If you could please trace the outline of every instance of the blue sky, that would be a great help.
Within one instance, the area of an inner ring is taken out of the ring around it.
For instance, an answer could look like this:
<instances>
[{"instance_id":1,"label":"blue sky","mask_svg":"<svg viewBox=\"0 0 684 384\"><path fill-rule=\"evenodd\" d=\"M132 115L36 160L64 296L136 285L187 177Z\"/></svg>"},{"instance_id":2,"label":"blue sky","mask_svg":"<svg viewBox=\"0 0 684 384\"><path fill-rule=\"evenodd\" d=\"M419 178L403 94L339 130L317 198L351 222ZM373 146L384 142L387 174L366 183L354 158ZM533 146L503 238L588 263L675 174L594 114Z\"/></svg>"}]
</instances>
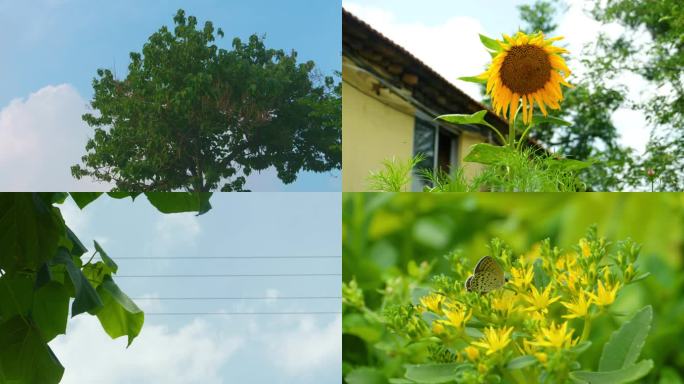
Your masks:
<instances>
[{"instance_id":1,"label":"blue sky","mask_svg":"<svg viewBox=\"0 0 684 384\"><path fill-rule=\"evenodd\" d=\"M522 25L517 7L522 4L533 4L534 0L481 0L477 1L457 0L433 0L420 2L408 0L342 0L344 7L411 52L455 85L476 99L481 98L479 85L456 80L458 77L476 75L483 72L490 58L483 48L478 38L478 32L498 39L503 33L512 34ZM560 0L561 7L556 16L557 30L552 32L551 36L561 35L566 38L559 43L571 51L568 60L569 68L577 75L585 70L580 62L583 47L595 41L599 33L603 32L614 38L620 35L624 28L616 24L602 25L587 15L587 9L591 8L594 0ZM619 108L611 117L620 135L619 142L642 153L651 131L641 112L631 109L626 102L624 107ZM644 100L654 94L668 91L655 89L640 77L629 73L621 73L609 85L628 84L628 98L635 101ZM637 38L648 39L648 33L643 33ZM568 81L573 82L575 78L571 76Z\"/></svg>"},{"instance_id":2,"label":"blue sky","mask_svg":"<svg viewBox=\"0 0 684 384\"><path fill-rule=\"evenodd\" d=\"M0 156L0 171L7 173L22 167L24 172L40 172L37 176L21 175L11 184L1 185L3 190L41 189L56 190L93 189L93 185L81 183L72 187L68 169L54 170L55 164L69 164L79 159L90 130L80 122L80 115L93 94L91 83L98 68L115 68L118 75L125 76L131 51L140 51L147 38L163 25L170 25L177 10L182 7L188 15L195 15L200 23L210 20L225 32L225 37L217 44L228 49L234 36L245 39L254 33L266 36L266 46L288 50L295 49L301 61L314 60L323 74L329 75L340 69L341 51L340 31L341 27L340 0L314 1L296 0L284 2L272 0L214 1L209 0L187 1L130 1L40 0L22 1L0 0L0 50L3 54L0 60L0 138L25 152L36 152L55 147L54 151L73 152L71 156L41 153L44 162L50 162L52 168L42 167L39 161L20 154ZM333 191L340 190L340 174L303 174L295 184L284 186L276 178L273 172L267 172L248 181L248 186L260 190L296 190ZM41 136L70 136L68 141L56 140L62 147L53 145L55 140L43 141ZM44 87L65 85L56 89ZM67 112L77 118L65 116Z\"/></svg>"},{"instance_id":3,"label":"blue sky","mask_svg":"<svg viewBox=\"0 0 684 384\"><path fill-rule=\"evenodd\" d=\"M133 202L102 197L81 211L69 199L61 208L66 222L90 249L95 238L119 265L119 275L318 273L340 273L341 258L326 259L134 260L119 257L314 256L340 256L341 232L341 195L337 193L222 193L212 196L213 209L204 215L182 214L165 215L158 212L142 197ZM231 383L238 382L269 383L338 383L341 376L341 315L326 315L267 316L147 316L141 335L127 351L125 338L114 340L108 338L95 318L80 315L70 321L66 336L61 336L50 344L66 368L65 384L74 383L122 384L146 382L187 383ZM329 277L207 278L114 278L125 292L135 298L149 298L136 303L148 312L162 313L166 312L277 311L340 311L340 299L295 300L171 301L155 300L166 297L247 297L340 296L340 276Z\"/></svg>"}]
</instances>

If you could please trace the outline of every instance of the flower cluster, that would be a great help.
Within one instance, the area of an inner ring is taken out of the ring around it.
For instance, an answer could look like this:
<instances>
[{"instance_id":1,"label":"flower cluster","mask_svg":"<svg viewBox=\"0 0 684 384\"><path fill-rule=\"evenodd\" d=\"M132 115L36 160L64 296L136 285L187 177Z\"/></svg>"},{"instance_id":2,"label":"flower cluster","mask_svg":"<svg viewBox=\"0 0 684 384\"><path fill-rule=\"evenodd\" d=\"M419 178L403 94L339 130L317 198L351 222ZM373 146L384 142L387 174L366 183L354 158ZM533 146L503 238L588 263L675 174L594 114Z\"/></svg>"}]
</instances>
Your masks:
<instances>
[{"instance_id":1,"label":"flower cluster","mask_svg":"<svg viewBox=\"0 0 684 384\"><path fill-rule=\"evenodd\" d=\"M490 246L491 254L506 272L507 280L503 287L487 293L469 292L462 286L469 273L463 266L462 259L455 257L455 278L440 276L435 279L432 290L415 305L428 326L430 337L444 349L451 351L454 363L464 363L462 382L487 382L507 376L523 374L537 378L545 377L564 382L569 371L577 368L576 356L588 347L592 321L606 312L614 302L622 287L646 276L638 276L635 264L640 248L630 240L618 243L614 252L608 254L606 241L596 236L596 229L592 227L573 249L566 251L550 246L550 240L543 241L527 254L514 258L510 249L495 239Z\"/></svg>"}]
</instances>

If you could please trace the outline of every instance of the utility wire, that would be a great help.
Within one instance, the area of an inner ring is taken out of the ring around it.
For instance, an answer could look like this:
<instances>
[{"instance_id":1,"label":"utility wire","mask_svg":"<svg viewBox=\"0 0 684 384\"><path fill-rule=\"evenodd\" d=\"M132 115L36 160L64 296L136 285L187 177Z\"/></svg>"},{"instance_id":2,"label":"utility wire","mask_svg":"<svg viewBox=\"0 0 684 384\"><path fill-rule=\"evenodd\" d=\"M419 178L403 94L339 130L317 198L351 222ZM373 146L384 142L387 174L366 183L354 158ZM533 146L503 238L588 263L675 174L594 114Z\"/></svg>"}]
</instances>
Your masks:
<instances>
[{"instance_id":1,"label":"utility wire","mask_svg":"<svg viewBox=\"0 0 684 384\"><path fill-rule=\"evenodd\" d=\"M195 274L197 275L189 274L149 275L115 275L116 278L216 278L225 277L229 278L236 277L303 277L326 276L342 276L342 273L302 273L300 274Z\"/></svg>"}]
</instances>

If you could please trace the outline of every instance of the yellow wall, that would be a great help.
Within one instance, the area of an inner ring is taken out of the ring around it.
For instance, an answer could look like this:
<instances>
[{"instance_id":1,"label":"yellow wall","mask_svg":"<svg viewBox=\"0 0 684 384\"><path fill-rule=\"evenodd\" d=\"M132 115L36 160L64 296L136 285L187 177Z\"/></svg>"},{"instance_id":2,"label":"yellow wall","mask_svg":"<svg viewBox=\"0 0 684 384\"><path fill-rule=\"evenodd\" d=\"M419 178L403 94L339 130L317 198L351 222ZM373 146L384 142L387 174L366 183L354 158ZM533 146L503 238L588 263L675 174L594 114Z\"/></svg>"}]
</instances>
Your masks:
<instances>
[{"instance_id":1,"label":"yellow wall","mask_svg":"<svg viewBox=\"0 0 684 384\"><path fill-rule=\"evenodd\" d=\"M368 190L368 180L369 172L382 169L382 162L393 157L402 161L409 159L413 153L413 139L415 120L413 115L400 112L361 92L345 81L342 90L343 94L342 131L343 154L342 167L343 191L355 192Z\"/></svg>"},{"instance_id":2,"label":"yellow wall","mask_svg":"<svg viewBox=\"0 0 684 384\"><path fill-rule=\"evenodd\" d=\"M460 153L459 164L463 166L465 176L467 180L471 180L483 169L483 165L475 163L463 162L463 158L468 155L473 145L486 142L486 138L479 134L468 132L463 132L460 134L459 147L458 152Z\"/></svg>"}]
</instances>

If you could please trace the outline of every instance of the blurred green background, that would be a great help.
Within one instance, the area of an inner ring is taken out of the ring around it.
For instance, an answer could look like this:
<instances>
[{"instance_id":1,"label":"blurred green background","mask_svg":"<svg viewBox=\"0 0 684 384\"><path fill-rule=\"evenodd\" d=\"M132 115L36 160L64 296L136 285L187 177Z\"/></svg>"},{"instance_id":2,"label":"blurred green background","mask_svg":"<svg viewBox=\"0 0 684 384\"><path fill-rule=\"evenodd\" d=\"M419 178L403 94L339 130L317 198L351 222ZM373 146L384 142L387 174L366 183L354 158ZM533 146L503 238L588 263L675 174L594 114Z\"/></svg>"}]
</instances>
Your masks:
<instances>
[{"instance_id":1,"label":"blurred green background","mask_svg":"<svg viewBox=\"0 0 684 384\"><path fill-rule=\"evenodd\" d=\"M654 323L641 357L654 359L655 367L644 383L684 383L684 279L681 272L684 259L684 193L512 193L508 194L366 193L345 193L343 200L343 281L347 283L354 277L363 291L366 304L371 310L379 311L388 281L407 275L410 261L436 263L430 274L449 273L449 264L444 255L456 249L464 251L472 265L486 253L490 238L498 237L513 248L516 255L526 253L539 241L550 237L551 244L567 250L584 236L589 226L596 223L599 235L613 243L630 237L643 246L638 264L640 271L652 273L646 280L624 287L611 310L612 315L598 323L592 332L593 345L582 357L581 364L593 369L606 339L625 317L645 305L654 305ZM372 322L365 323L366 330L359 331L357 312L345 306L343 322L343 367L345 374L360 367L373 367L391 377L401 362L383 347L391 336L383 329L371 330Z\"/></svg>"}]
</instances>

